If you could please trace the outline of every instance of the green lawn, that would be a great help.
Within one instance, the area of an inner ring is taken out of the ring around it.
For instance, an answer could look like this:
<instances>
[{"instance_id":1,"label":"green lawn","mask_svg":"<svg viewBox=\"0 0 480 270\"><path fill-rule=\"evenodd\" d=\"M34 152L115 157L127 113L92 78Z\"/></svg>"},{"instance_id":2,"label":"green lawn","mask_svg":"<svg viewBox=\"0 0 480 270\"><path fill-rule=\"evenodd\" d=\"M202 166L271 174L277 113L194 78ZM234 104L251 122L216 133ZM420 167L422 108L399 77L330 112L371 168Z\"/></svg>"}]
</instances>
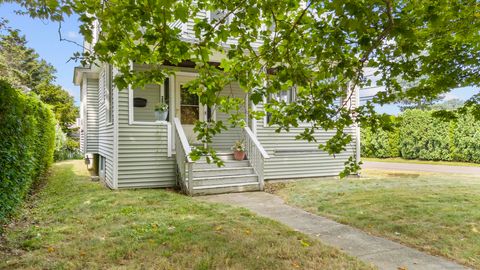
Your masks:
<instances>
[{"instance_id":1,"label":"green lawn","mask_svg":"<svg viewBox=\"0 0 480 270\"><path fill-rule=\"evenodd\" d=\"M342 223L351 225L378 236L383 236L436 255L441 255L480 269L480 178L474 177L443 174L415 173L407 173L403 172L391 173L366 169L364 178L350 178L345 180L333 179L321 179L292 182L285 184L278 184L270 188L285 199L289 204L303 208L313 213L329 217Z\"/></svg>"},{"instance_id":2,"label":"green lawn","mask_svg":"<svg viewBox=\"0 0 480 270\"><path fill-rule=\"evenodd\" d=\"M439 165L460 166L476 167L480 167L480 164L474 163L463 162L447 161L440 161L418 160L411 160L400 158L368 158L362 157L363 162L364 161L386 162L401 163L411 163L418 164Z\"/></svg>"},{"instance_id":3,"label":"green lawn","mask_svg":"<svg viewBox=\"0 0 480 270\"><path fill-rule=\"evenodd\" d=\"M199 269L371 269L355 259L271 220L259 217L246 210L198 201L188 197L160 189L111 191L96 183L90 182L81 160L55 164L46 187L29 202L16 221L7 227L0 248L0 269Z\"/></svg>"}]
</instances>

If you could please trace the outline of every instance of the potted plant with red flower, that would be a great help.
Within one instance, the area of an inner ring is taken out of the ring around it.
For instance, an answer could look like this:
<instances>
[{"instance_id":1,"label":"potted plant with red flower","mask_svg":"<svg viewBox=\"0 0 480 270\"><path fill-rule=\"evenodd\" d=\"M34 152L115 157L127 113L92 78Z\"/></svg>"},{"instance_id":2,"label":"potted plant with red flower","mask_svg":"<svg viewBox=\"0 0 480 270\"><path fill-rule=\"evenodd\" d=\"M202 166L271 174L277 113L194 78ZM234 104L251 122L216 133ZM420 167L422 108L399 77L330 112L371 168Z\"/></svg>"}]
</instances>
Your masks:
<instances>
[{"instance_id":1,"label":"potted plant with red flower","mask_svg":"<svg viewBox=\"0 0 480 270\"><path fill-rule=\"evenodd\" d=\"M240 141L236 141L234 145L233 144L232 149L234 152L234 156L235 160L236 160L240 161L245 159L246 154L245 150L245 146L243 140L238 140Z\"/></svg>"}]
</instances>

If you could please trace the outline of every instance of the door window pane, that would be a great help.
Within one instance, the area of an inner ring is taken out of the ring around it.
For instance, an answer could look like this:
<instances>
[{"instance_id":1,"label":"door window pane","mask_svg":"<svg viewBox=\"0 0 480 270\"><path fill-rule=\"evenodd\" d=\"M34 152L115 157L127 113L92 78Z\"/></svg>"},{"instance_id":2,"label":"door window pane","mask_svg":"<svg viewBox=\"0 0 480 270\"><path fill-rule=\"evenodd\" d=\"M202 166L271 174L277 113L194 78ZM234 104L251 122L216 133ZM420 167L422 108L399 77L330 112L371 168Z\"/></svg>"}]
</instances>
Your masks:
<instances>
[{"instance_id":1,"label":"door window pane","mask_svg":"<svg viewBox=\"0 0 480 270\"><path fill-rule=\"evenodd\" d=\"M199 107L197 106L188 106L182 105L181 108L181 123L184 124L195 124L196 120L197 122L199 118Z\"/></svg>"},{"instance_id":2,"label":"door window pane","mask_svg":"<svg viewBox=\"0 0 480 270\"><path fill-rule=\"evenodd\" d=\"M181 88L181 99L180 103L181 123L184 124L191 124L193 125L197 120L198 122L200 114L199 107L199 99L197 95L195 94L191 94L186 88L182 87Z\"/></svg>"}]
</instances>

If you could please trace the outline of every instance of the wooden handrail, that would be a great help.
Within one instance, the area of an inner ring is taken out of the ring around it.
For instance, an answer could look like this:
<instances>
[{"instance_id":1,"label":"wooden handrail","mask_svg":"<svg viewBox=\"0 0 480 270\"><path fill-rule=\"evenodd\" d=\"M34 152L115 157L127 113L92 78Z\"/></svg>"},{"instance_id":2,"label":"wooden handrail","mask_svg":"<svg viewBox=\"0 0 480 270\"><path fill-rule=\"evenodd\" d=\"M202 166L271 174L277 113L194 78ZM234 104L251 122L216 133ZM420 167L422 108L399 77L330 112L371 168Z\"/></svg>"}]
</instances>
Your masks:
<instances>
[{"instance_id":1,"label":"wooden handrail","mask_svg":"<svg viewBox=\"0 0 480 270\"><path fill-rule=\"evenodd\" d=\"M185 153L186 159L187 157L187 162L193 162L190 157L191 149L190 145L189 144L180 121L179 118L174 118L174 121L175 129L180 139L182 147Z\"/></svg>"},{"instance_id":2,"label":"wooden handrail","mask_svg":"<svg viewBox=\"0 0 480 270\"><path fill-rule=\"evenodd\" d=\"M264 159L268 159L270 158L268 153L265 150L256 137L248 126L246 127L244 127L244 129L246 133L255 145L256 147L259 151Z\"/></svg>"}]
</instances>

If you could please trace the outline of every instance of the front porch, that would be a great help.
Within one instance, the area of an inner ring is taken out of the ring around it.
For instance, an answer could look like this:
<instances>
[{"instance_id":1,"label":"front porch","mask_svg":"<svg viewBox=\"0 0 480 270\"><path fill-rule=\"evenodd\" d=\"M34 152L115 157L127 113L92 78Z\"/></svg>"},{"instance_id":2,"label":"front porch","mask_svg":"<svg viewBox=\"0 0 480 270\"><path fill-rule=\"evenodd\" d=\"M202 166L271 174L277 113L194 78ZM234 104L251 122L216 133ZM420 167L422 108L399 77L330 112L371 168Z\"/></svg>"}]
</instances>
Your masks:
<instances>
[{"instance_id":1,"label":"front porch","mask_svg":"<svg viewBox=\"0 0 480 270\"><path fill-rule=\"evenodd\" d=\"M240 137L244 141L246 150L246 159L239 161L234 159L232 152L217 152L218 156L223 160L225 166L219 167L213 163L208 163L205 156L199 159L201 160L193 161L190 156L192 149L179 118L174 118L174 138L175 154L178 184L185 193L191 196L234 192L253 191L263 190L264 186L264 161L270 157L258 141L248 126L243 129Z\"/></svg>"},{"instance_id":2,"label":"front porch","mask_svg":"<svg viewBox=\"0 0 480 270\"><path fill-rule=\"evenodd\" d=\"M208 164L205 157L194 162L189 156L193 148L200 144L193 129L197 121L223 121L227 126L229 115L214 108L209 108L201 104L197 95L190 93L187 89L187 84L197 76L193 69L182 68L166 79L163 84L149 84L142 88L134 89L130 88L128 92L128 106L124 106L125 93L120 93L120 115L119 179L120 187L143 187L147 186L164 187L176 185L181 187L186 194L195 195L259 190L263 190L264 168L265 159L270 158L249 127L244 128L238 127L232 128L215 135L209 146L216 150L217 154L224 162L224 166L218 168L216 164ZM238 83L231 83L221 91L220 96L236 98L247 100L247 95ZM243 140L246 147L247 159L240 161L234 161L232 147L237 140ZM167 118L159 119L154 110L158 104L168 105L168 111ZM244 115L248 126L254 125L248 120L248 105L237 108ZM134 65L135 69L140 71L150 69L144 65ZM127 115L128 123L124 122ZM128 107L128 114L124 111Z\"/></svg>"}]
</instances>

